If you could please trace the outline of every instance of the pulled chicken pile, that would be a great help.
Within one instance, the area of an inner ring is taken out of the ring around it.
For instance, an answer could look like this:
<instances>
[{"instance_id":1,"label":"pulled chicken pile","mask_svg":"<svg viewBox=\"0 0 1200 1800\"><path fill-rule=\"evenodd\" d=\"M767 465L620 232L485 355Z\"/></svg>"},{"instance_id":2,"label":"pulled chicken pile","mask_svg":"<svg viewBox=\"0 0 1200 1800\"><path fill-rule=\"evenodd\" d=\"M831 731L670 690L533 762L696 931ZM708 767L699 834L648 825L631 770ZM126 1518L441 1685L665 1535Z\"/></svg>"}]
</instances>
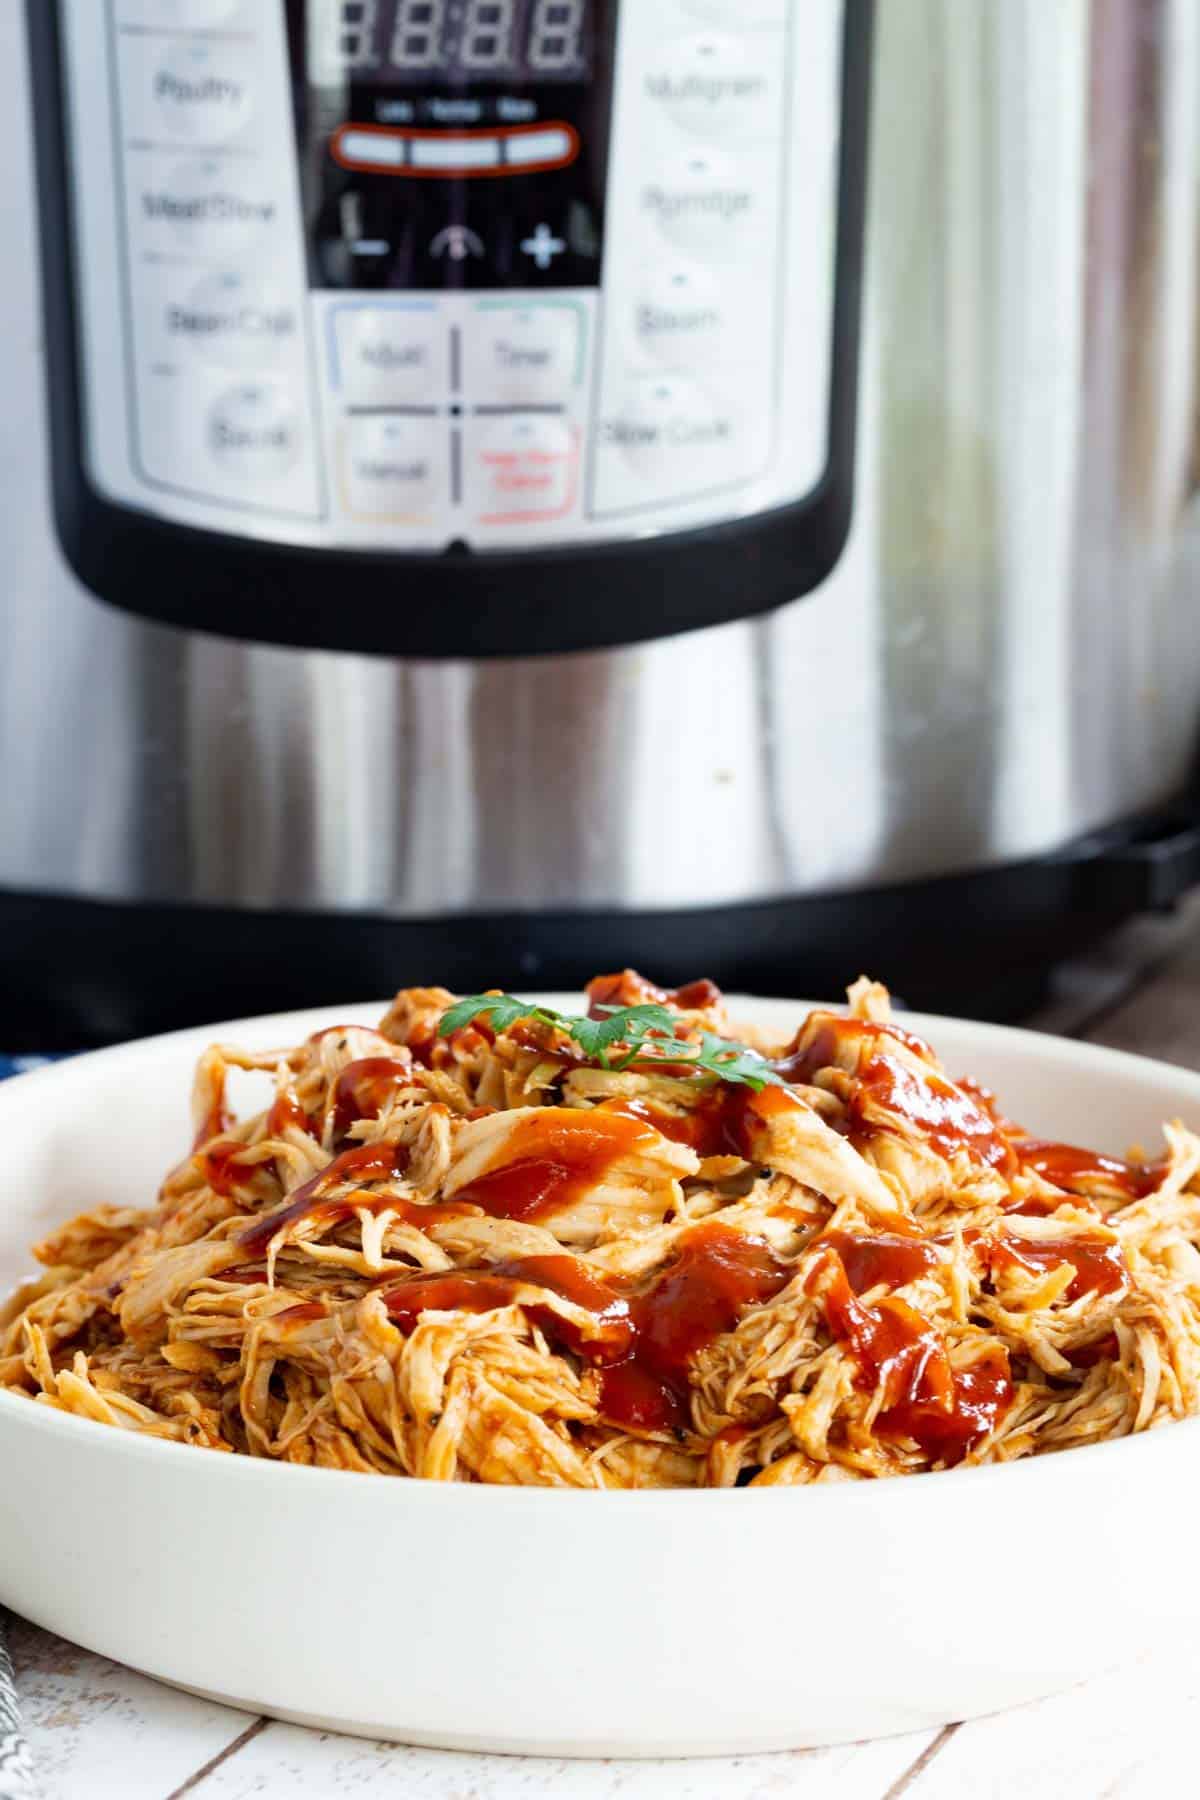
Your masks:
<instances>
[{"instance_id":1,"label":"pulled chicken pile","mask_svg":"<svg viewBox=\"0 0 1200 1800\"><path fill-rule=\"evenodd\" d=\"M777 1485L866 1478L1008 1460L1143 1430L1200 1410L1200 1138L1171 1123L1161 1158L1129 1161L1035 1138L1002 1116L988 1091L948 1077L930 1046L893 1022L886 989L861 979L846 1014L814 1010L785 1043L736 1027L708 981L666 993L628 971L590 983L586 1020L488 995L460 1002L442 989L402 990L377 1029L338 1025L284 1051L207 1050L194 1079L196 1143L150 1207L100 1207L77 1217L35 1248L45 1272L0 1309L0 1385L44 1404L115 1427L216 1450L350 1470L442 1480L590 1487ZM234 1120L225 1094L229 1070L253 1071L274 1096L256 1116Z\"/></svg>"}]
</instances>

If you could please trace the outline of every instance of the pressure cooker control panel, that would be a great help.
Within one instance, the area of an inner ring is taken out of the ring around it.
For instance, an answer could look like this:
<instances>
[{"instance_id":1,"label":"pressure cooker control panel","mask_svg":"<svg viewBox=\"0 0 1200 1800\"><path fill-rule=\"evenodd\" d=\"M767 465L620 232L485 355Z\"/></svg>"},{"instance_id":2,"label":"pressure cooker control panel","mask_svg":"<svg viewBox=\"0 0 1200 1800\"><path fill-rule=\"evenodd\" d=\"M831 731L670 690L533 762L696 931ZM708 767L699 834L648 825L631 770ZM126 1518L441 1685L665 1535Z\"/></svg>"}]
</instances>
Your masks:
<instances>
[{"instance_id":1,"label":"pressure cooker control panel","mask_svg":"<svg viewBox=\"0 0 1200 1800\"><path fill-rule=\"evenodd\" d=\"M520 550L684 532L796 502L819 484L829 461L844 0L331 0L60 0L86 467L103 496L169 522L287 545L399 551Z\"/></svg>"}]
</instances>

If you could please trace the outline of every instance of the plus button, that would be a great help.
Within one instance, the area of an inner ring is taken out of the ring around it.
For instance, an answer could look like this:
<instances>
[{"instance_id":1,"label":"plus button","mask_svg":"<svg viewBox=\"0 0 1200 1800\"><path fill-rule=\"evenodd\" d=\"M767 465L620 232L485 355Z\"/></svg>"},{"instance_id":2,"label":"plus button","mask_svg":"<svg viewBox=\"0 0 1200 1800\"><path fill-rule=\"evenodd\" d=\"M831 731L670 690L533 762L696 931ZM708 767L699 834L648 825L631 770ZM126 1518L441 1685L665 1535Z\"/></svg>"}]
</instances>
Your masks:
<instances>
[{"instance_id":1,"label":"plus button","mask_svg":"<svg viewBox=\"0 0 1200 1800\"><path fill-rule=\"evenodd\" d=\"M523 252L534 260L540 270L544 271L550 268L555 257L565 252L567 247L564 240L554 235L550 228L544 221L537 225L532 235L522 241L520 247Z\"/></svg>"}]
</instances>

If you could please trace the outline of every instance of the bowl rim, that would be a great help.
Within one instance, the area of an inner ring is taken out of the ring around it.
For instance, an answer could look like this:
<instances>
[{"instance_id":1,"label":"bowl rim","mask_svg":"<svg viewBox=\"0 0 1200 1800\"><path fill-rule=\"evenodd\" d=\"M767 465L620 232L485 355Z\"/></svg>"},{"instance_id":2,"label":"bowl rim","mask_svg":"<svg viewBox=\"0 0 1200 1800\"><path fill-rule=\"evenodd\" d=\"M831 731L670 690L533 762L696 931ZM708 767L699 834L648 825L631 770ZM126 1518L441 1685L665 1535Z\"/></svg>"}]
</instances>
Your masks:
<instances>
[{"instance_id":1,"label":"bowl rim","mask_svg":"<svg viewBox=\"0 0 1200 1800\"><path fill-rule=\"evenodd\" d=\"M621 1507L684 1501L692 1507L743 1503L750 1489L708 1488L583 1489L435 1481L418 1478L362 1479L364 1472L288 1463L266 1458L209 1452L196 1472L228 1470L220 1479L294 1483L298 1474L310 1483L337 1482L343 1502L353 1482L365 1505L390 1504L397 1487L413 1505L446 1504L448 1495L485 1494L491 1498L466 1504L551 1506L577 1503L579 1496ZM852 1506L872 1505L881 1488L898 1497L913 1487L925 1493L930 1480L955 1477L956 1491L974 1492L982 1480L1013 1479L1020 1469L1027 1489L1036 1481L1059 1480L1061 1463L1099 1474L1098 1458L1125 1455L1132 1446L1160 1444L1163 1436L1184 1451L1183 1435L1196 1439L1200 1413L1144 1432L1001 1463L916 1473L916 1477L755 1489L755 1506L785 1503L799 1492ZM101 1064L106 1070L191 1041L230 1042L263 1026L278 1031L321 1019L378 1009L380 1017L391 1002L366 1000L223 1020L122 1042L24 1071L0 1083L0 1125L7 1107L20 1105L30 1088L84 1081ZM896 1008L906 1027L933 1038L941 1028L965 1029L1009 1050L1035 1046L1040 1056L1064 1065L1101 1067L1145 1085L1157 1074L1191 1090L1200 1110L1200 1072L1156 1058L1026 1028ZM0 1429L20 1420L34 1430L83 1445L89 1438L100 1453L150 1461L201 1454L199 1447L137 1433L58 1410L34 1398L0 1388ZM724 996L732 1012L740 1005L778 1009L834 1008L843 1003L735 993ZM532 997L550 1004L579 997L567 991L534 990ZM913 1504L897 1498L887 1505Z\"/></svg>"}]
</instances>

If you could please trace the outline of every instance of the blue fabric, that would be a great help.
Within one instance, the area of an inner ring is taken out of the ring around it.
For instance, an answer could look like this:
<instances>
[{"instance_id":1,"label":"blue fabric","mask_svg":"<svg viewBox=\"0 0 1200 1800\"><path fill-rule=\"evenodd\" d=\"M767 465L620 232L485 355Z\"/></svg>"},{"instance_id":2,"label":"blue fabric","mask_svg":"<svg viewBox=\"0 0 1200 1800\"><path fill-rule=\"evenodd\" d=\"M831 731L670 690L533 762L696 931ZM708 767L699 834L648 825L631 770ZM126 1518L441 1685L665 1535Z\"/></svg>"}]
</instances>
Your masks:
<instances>
[{"instance_id":1,"label":"blue fabric","mask_svg":"<svg viewBox=\"0 0 1200 1800\"><path fill-rule=\"evenodd\" d=\"M0 1054L0 1080L1 1080L62 1059L58 1056L42 1055L29 1055L9 1056Z\"/></svg>"}]
</instances>

